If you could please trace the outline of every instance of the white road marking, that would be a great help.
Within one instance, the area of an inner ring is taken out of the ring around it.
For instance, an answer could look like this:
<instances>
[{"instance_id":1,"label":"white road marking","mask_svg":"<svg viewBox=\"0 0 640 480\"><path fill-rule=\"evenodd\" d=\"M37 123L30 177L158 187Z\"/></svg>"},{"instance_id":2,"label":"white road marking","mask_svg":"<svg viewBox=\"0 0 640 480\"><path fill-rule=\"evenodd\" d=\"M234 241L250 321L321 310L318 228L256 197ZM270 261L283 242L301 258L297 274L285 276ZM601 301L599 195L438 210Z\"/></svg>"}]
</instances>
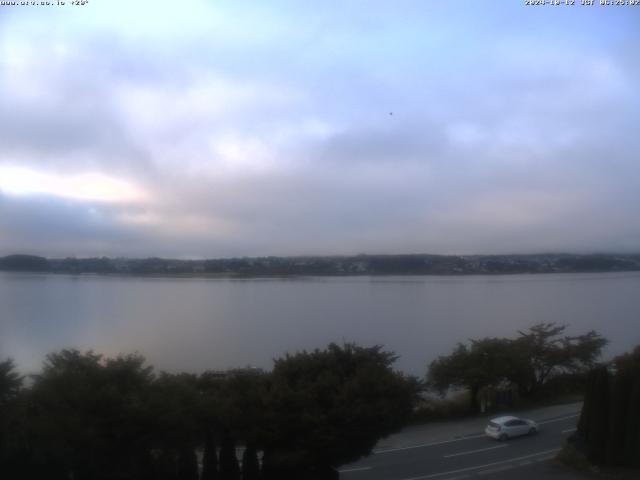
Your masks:
<instances>
[{"instance_id":1,"label":"white road marking","mask_svg":"<svg viewBox=\"0 0 640 480\"><path fill-rule=\"evenodd\" d=\"M503 471L509 470L513 468L513 465L508 465L504 466L498 467L491 469L485 470L478 472L478 475L486 475L496 473Z\"/></svg>"},{"instance_id":2,"label":"white road marking","mask_svg":"<svg viewBox=\"0 0 640 480\"><path fill-rule=\"evenodd\" d=\"M565 420L578 417L581 415L578 413L576 414L575 414L563 417L545 421L539 422L537 423L540 424L544 424L556 422Z\"/></svg>"},{"instance_id":3,"label":"white road marking","mask_svg":"<svg viewBox=\"0 0 640 480\"><path fill-rule=\"evenodd\" d=\"M462 438L448 440L444 441L434 442L403 447L387 449L379 450L374 450L374 454L390 453L391 452L400 451L433 446L447 444L466 440L470 439L479 438L485 437L485 434L476 434L478 435L473 435Z\"/></svg>"},{"instance_id":4,"label":"white road marking","mask_svg":"<svg viewBox=\"0 0 640 480\"><path fill-rule=\"evenodd\" d=\"M561 449L557 448L556 449L539 452L532 454L527 455L481 465L469 467L461 469L438 473L421 476L417 477L413 477L402 479L405 480L421 480L459 473L475 470L481 469L497 465L499 465L526 459L542 455L546 455L557 452Z\"/></svg>"},{"instance_id":5,"label":"white road marking","mask_svg":"<svg viewBox=\"0 0 640 480\"><path fill-rule=\"evenodd\" d=\"M534 461L539 462L544 462L550 460L554 458L554 455L548 455L546 456L535 459L537 460Z\"/></svg>"},{"instance_id":6,"label":"white road marking","mask_svg":"<svg viewBox=\"0 0 640 480\"><path fill-rule=\"evenodd\" d=\"M370 467L358 467L346 469L337 470L340 472L338 473L347 473L351 472L364 471L370 470L373 468L369 466Z\"/></svg>"},{"instance_id":7,"label":"white road marking","mask_svg":"<svg viewBox=\"0 0 640 480\"><path fill-rule=\"evenodd\" d=\"M485 448L472 450L442 456L445 458L449 458L454 457L471 454L499 448L503 448L508 446L508 444L505 444L507 443L499 445Z\"/></svg>"},{"instance_id":8,"label":"white road marking","mask_svg":"<svg viewBox=\"0 0 640 480\"><path fill-rule=\"evenodd\" d=\"M561 433L564 433L562 434L573 432L577 430L577 428L573 427L575 428L566 429L561 431Z\"/></svg>"}]
</instances>

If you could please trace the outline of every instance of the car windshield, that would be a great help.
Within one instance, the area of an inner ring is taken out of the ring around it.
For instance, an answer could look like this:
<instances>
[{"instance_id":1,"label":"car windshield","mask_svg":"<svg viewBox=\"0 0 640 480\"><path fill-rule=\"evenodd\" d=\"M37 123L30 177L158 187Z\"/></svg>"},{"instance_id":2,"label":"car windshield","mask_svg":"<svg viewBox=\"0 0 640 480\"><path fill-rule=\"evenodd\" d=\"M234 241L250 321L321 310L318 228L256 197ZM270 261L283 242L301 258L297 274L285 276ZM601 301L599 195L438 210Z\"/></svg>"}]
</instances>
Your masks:
<instances>
[{"instance_id":1,"label":"car windshield","mask_svg":"<svg viewBox=\"0 0 640 480\"><path fill-rule=\"evenodd\" d=\"M500 428L500 425L496 423L491 421L490 423L489 421L489 426L493 427L494 428Z\"/></svg>"}]
</instances>

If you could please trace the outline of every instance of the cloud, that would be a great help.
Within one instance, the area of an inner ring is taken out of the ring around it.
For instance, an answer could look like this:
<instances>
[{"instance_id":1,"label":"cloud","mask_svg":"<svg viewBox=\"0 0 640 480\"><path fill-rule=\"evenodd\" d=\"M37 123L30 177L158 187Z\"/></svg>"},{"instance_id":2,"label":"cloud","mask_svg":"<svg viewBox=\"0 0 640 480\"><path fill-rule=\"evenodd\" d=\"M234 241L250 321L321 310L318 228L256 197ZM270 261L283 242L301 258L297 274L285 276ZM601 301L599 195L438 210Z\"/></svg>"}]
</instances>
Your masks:
<instances>
[{"instance_id":1,"label":"cloud","mask_svg":"<svg viewBox=\"0 0 640 480\"><path fill-rule=\"evenodd\" d=\"M83 9L4 16L0 44L0 254L24 249L48 255L124 255L211 256L276 254L388 252L489 253L524 251L637 249L640 234L633 206L640 200L637 125L640 95L635 87L640 61L617 45L637 43L640 30L631 16L614 10L576 9L568 14L503 6L438 5L410 2L369 4L367 9L330 1L318 12L288 1L261 5L193 0L188 6L144 1L133 6L111 2Z\"/></svg>"},{"instance_id":2,"label":"cloud","mask_svg":"<svg viewBox=\"0 0 640 480\"><path fill-rule=\"evenodd\" d=\"M66 200L46 195L26 197L14 197L10 195L0 195L0 224L3 234L0 240L0 249L5 252L18 250L39 253L48 253L55 256L80 255L97 255L130 244L137 237L133 231L124 228L113 220L112 207L88 204L82 201Z\"/></svg>"},{"instance_id":3,"label":"cloud","mask_svg":"<svg viewBox=\"0 0 640 480\"><path fill-rule=\"evenodd\" d=\"M146 194L128 182L96 173L63 176L43 173L22 168L15 168L0 166L0 190L10 194L24 195L33 194L47 194L59 197L91 201L112 202L122 202L141 201L145 200Z\"/></svg>"}]
</instances>

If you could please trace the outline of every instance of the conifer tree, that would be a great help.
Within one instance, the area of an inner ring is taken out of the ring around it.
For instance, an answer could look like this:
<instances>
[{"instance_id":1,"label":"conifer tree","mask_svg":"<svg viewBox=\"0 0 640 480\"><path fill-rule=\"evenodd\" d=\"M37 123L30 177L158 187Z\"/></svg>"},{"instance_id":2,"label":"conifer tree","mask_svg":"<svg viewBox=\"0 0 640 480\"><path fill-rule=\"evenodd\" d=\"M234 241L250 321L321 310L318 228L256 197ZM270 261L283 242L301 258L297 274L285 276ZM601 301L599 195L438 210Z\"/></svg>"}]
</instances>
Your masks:
<instances>
[{"instance_id":1,"label":"conifer tree","mask_svg":"<svg viewBox=\"0 0 640 480\"><path fill-rule=\"evenodd\" d=\"M609 419L610 376L606 367L600 367L594 370L593 388L590 393L592 396L592 402L588 431L588 457L591 462L598 465L606 463L606 447Z\"/></svg>"},{"instance_id":2,"label":"conifer tree","mask_svg":"<svg viewBox=\"0 0 640 480\"><path fill-rule=\"evenodd\" d=\"M156 462L156 478L159 480L179 480L177 474L177 465L176 458L173 452L167 449L163 449L160 454Z\"/></svg>"},{"instance_id":3,"label":"conifer tree","mask_svg":"<svg viewBox=\"0 0 640 480\"><path fill-rule=\"evenodd\" d=\"M626 435L624 441L624 451L623 455L625 466L640 467L640 372L637 372L634 378L632 389L628 399L628 409Z\"/></svg>"},{"instance_id":4,"label":"conifer tree","mask_svg":"<svg viewBox=\"0 0 640 480\"><path fill-rule=\"evenodd\" d=\"M178 476L179 480L199 480L197 458L194 449L186 446L185 446L179 451L178 462Z\"/></svg>"},{"instance_id":5,"label":"conifer tree","mask_svg":"<svg viewBox=\"0 0 640 480\"><path fill-rule=\"evenodd\" d=\"M240 480L240 471L235 448L235 442L229 432L225 432L221 441L220 460L220 480Z\"/></svg>"},{"instance_id":6,"label":"conifer tree","mask_svg":"<svg viewBox=\"0 0 640 480\"><path fill-rule=\"evenodd\" d=\"M201 480L218 480L219 476L218 471L218 463L217 448L214 435L208 430L205 435L205 439L203 459L203 467Z\"/></svg>"},{"instance_id":7,"label":"conifer tree","mask_svg":"<svg viewBox=\"0 0 640 480\"><path fill-rule=\"evenodd\" d=\"M251 444L247 445L243 454L242 469L242 480L260 480L260 467L256 448Z\"/></svg>"},{"instance_id":8,"label":"conifer tree","mask_svg":"<svg viewBox=\"0 0 640 480\"><path fill-rule=\"evenodd\" d=\"M630 407L629 402L632 385L632 379L624 372L619 372L612 380L610 405L606 446L606 463L609 465L622 465L624 462L624 445L628 423L627 415Z\"/></svg>"}]
</instances>

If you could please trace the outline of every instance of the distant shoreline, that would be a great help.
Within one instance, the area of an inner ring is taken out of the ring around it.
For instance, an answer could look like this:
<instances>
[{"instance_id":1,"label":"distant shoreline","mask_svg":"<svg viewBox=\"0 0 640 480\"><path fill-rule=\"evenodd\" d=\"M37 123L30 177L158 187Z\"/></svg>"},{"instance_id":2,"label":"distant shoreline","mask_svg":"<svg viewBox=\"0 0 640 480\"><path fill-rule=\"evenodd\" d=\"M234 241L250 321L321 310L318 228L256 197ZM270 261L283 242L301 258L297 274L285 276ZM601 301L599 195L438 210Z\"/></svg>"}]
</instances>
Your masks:
<instances>
[{"instance_id":1,"label":"distant shoreline","mask_svg":"<svg viewBox=\"0 0 640 480\"><path fill-rule=\"evenodd\" d=\"M405 274L285 274L276 275L258 274L253 275L225 274L160 274L121 273L71 272L47 271L21 271L0 269L0 274L6 273L8 274L43 275L91 278L132 279L201 280L286 280L358 278L416 278L460 278L485 277L515 277L521 275L541 276L546 275L571 275L582 274L586 275L605 274L625 274L640 273L640 269L636 270L583 271L569 272L525 272L503 273L471 273Z\"/></svg>"},{"instance_id":2,"label":"distant shoreline","mask_svg":"<svg viewBox=\"0 0 640 480\"><path fill-rule=\"evenodd\" d=\"M289 278L312 277L393 276L447 276L585 273L629 272L640 271L640 254L591 254L587 255L561 254L504 255L480 255L458 256L418 254L406 255L309 256L289 257L262 257L195 260L183 260L156 258L133 259L123 258L80 258L50 259L38 256L18 254L0 257L0 271L86 275L112 275L132 277L199 278Z\"/></svg>"}]
</instances>

